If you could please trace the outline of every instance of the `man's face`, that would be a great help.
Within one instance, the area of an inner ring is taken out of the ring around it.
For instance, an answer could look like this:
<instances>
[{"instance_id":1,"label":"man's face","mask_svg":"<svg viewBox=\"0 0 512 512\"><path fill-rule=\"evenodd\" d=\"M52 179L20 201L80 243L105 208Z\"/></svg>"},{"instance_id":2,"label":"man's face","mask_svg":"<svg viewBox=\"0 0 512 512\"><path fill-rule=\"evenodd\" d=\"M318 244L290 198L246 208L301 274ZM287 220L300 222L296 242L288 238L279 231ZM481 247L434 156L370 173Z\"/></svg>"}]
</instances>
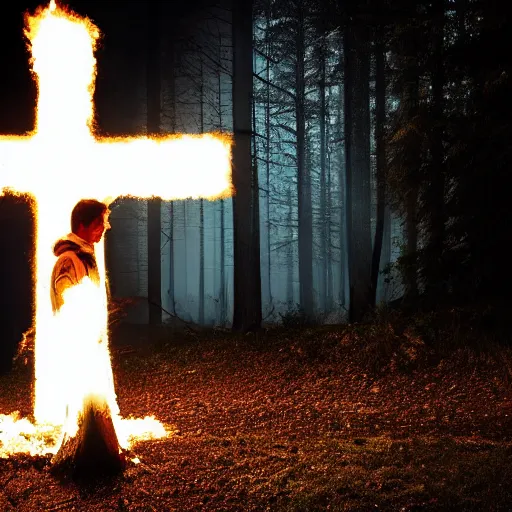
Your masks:
<instances>
[{"instance_id":1,"label":"man's face","mask_svg":"<svg viewBox=\"0 0 512 512\"><path fill-rule=\"evenodd\" d=\"M110 229L109 218L110 211L108 209L104 214L102 218L99 218L91 223L92 224L88 227L89 235L89 241L93 243L98 243L101 239L103 235L106 230Z\"/></svg>"}]
</instances>

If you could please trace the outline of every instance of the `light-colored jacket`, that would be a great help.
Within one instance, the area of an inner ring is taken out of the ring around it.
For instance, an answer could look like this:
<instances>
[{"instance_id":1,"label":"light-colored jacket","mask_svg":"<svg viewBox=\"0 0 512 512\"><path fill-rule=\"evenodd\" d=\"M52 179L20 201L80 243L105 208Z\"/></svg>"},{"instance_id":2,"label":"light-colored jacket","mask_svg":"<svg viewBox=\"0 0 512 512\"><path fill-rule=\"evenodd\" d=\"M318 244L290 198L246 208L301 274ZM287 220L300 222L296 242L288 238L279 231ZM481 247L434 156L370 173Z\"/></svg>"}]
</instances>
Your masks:
<instances>
[{"instance_id":1,"label":"light-colored jacket","mask_svg":"<svg viewBox=\"0 0 512 512\"><path fill-rule=\"evenodd\" d=\"M54 253L58 258L54 266L51 279L51 288L50 292L53 312L57 312L63 304L63 294L65 290L79 283L86 275L94 282L99 284L99 275L93 245L87 242L73 233L71 233L58 240L54 246Z\"/></svg>"}]
</instances>

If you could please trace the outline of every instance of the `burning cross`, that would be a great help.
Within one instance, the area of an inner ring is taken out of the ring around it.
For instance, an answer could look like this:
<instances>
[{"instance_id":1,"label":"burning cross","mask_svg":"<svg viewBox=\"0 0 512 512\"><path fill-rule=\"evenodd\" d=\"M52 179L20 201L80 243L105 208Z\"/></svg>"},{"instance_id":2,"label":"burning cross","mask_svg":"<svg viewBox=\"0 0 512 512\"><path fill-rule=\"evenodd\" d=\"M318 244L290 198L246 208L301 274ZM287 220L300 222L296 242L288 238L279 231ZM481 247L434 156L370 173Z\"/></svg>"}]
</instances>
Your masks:
<instances>
[{"instance_id":1,"label":"burning cross","mask_svg":"<svg viewBox=\"0 0 512 512\"><path fill-rule=\"evenodd\" d=\"M55 341L52 331L53 314L51 309L49 288L52 269L56 259L52 251L52 244L68 231L71 208L82 198L94 198L107 202L121 196L142 198L159 197L166 199L202 198L213 199L232 195L230 137L218 135L116 138L98 138L93 135L93 96L96 71L95 44L100 32L89 20L64 10L53 1L26 19L26 33L31 45L33 71L37 78L38 88L37 114L35 130L27 136L0 136L0 192L32 195L37 203L36 209L35 314L36 341L35 346L35 394L34 415L38 423L62 424L62 401L66 383L60 381L55 373L55 360L65 367L67 361L59 361L65 351ZM101 279L102 296L106 297L105 287L104 244L99 242L96 252ZM70 332L66 342L72 345L74 333ZM104 337L108 332L104 313Z\"/></svg>"}]
</instances>

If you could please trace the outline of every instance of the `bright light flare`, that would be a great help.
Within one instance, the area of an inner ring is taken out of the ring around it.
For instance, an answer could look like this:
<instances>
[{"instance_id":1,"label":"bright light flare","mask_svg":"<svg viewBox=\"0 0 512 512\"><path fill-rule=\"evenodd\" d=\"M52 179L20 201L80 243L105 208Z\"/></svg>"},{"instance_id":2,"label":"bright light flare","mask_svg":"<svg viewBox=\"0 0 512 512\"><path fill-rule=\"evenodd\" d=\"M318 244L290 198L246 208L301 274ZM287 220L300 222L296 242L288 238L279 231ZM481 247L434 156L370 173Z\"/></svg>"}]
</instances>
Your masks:
<instances>
[{"instance_id":1,"label":"bright light flare","mask_svg":"<svg viewBox=\"0 0 512 512\"><path fill-rule=\"evenodd\" d=\"M76 431L76 415L84 396L94 394L107 399L121 445L125 447L138 438L163 437L167 432L155 418L122 420L119 416L108 349L106 282L103 241L96 245L96 255L100 276L99 288L88 281L68 292L62 311L54 318L50 301L50 278L56 259L51 249L55 241L70 231L70 214L74 205L82 198L94 198L108 203L121 196L142 198L159 197L166 200L192 198L218 199L231 196L233 192L231 180L231 137L225 134L181 135L165 137L95 138L93 134L94 107L93 100L96 66L94 52L100 32L91 21L64 9L51 0L49 5L26 17L26 34L32 55L31 64L39 88L35 132L23 137L0 136L0 194L6 191L21 194L31 194L37 202L36 220L35 303L35 395L34 414L37 426L11 416L0 416L0 455L20 451L31 453L52 452L64 424L66 404L69 412L65 429L70 433Z\"/></svg>"}]
</instances>

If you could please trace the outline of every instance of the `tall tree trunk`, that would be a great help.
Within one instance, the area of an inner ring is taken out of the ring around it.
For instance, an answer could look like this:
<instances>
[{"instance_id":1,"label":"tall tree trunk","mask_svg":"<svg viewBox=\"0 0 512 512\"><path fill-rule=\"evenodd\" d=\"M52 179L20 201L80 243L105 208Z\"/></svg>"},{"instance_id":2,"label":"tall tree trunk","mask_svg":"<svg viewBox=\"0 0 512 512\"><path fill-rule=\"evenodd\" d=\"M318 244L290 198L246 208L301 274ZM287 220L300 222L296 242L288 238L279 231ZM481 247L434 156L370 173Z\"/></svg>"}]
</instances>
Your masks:
<instances>
[{"instance_id":1,"label":"tall tree trunk","mask_svg":"<svg viewBox=\"0 0 512 512\"><path fill-rule=\"evenodd\" d=\"M418 281L418 207L420 179L419 174L420 169L421 135L413 128L417 122L419 111L419 69L416 56L418 45L417 39L414 34L405 34L404 49L404 85L402 89L401 108L402 112L400 118L401 125L409 127L409 135L403 143L403 165L407 169L405 199L405 267L403 272L404 284L404 298L413 299L419 294Z\"/></svg>"},{"instance_id":2,"label":"tall tree trunk","mask_svg":"<svg viewBox=\"0 0 512 512\"><path fill-rule=\"evenodd\" d=\"M428 197L430 214L427 253L425 263L427 294L437 294L442 289L443 273L443 255L445 224L444 202L445 196L444 158L443 139L443 97L444 75L443 55L444 21L444 0L434 0L433 5L433 38L434 52L433 59L434 67L432 71L432 94L431 115L432 119L431 138L431 153L432 165L429 183Z\"/></svg>"},{"instance_id":3,"label":"tall tree trunk","mask_svg":"<svg viewBox=\"0 0 512 512\"><path fill-rule=\"evenodd\" d=\"M384 211L384 223L382 247L381 258L381 265L382 269L387 269L391 261L391 211L390 206L386 204ZM388 273L380 276L378 283L377 301L387 302L390 298L389 291L390 287L387 285L391 282Z\"/></svg>"},{"instance_id":4,"label":"tall tree trunk","mask_svg":"<svg viewBox=\"0 0 512 512\"><path fill-rule=\"evenodd\" d=\"M418 296L417 267L417 246L418 242L417 213L418 187L412 183L406 196L405 225L406 247L407 263L405 268L404 277L404 288L405 286L404 296L408 299L414 298Z\"/></svg>"},{"instance_id":5,"label":"tall tree trunk","mask_svg":"<svg viewBox=\"0 0 512 512\"><path fill-rule=\"evenodd\" d=\"M329 240L327 232L328 226L326 199L327 194L326 185L326 154L327 150L326 143L326 89L325 37L322 38L320 53L320 81L319 85L320 105L320 111L319 115L320 119L319 127L320 131L320 232L321 254L320 262L321 266L321 274L319 294L321 311L325 313L327 301L328 257L328 246Z\"/></svg>"},{"instance_id":6,"label":"tall tree trunk","mask_svg":"<svg viewBox=\"0 0 512 512\"><path fill-rule=\"evenodd\" d=\"M288 306L293 308L294 304L293 279L293 270L294 266L293 255L294 235L293 228L293 218L292 195L291 189L289 186L287 193L288 214L287 215L287 224L289 231L289 237L287 246L286 257L287 280L286 281L286 294Z\"/></svg>"},{"instance_id":7,"label":"tall tree trunk","mask_svg":"<svg viewBox=\"0 0 512 512\"><path fill-rule=\"evenodd\" d=\"M227 319L226 287L225 274L225 199L219 200L220 214L220 277L219 275L220 283L218 293L219 293L220 315L220 325L225 326ZM218 107L219 118L218 123L218 130L222 133L224 129L223 120L222 87L222 76L221 69L219 66L218 79L218 96L219 100ZM223 42L222 33L219 33L219 62L222 62L222 52Z\"/></svg>"},{"instance_id":8,"label":"tall tree trunk","mask_svg":"<svg viewBox=\"0 0 512 512\"><path fill-rule=\"evenodd\" d=\"M205 263L204 244L204 202L203 198L199 198L199 211L200 215L199 222L199 235L200 239L199 256L199 288L198 292L199 298L199 308L198 321L199 325L204 325L204 274L205 268L204 261ZM204 133L204 78L202 54L200 58L200 133Z\"/></svg>"},{"instance_id":9,"label":"tall tree trunk","mask_svg":"<svg viewBox=\"0 0 512 512\"><path fill-rule=\"evenodd\" d=\"M253 278L257 284L254 290L256 297L254 297L254 302L260 305L260 325L261 323L262 308L261 274L261 269L260 224L259 199L259 176L256 137L256 118L255 103L253 100L252 105L253 110L252 119L253 126L252 135L253 158L252 161L252 180L251 189L252 193L251 197L252 221L251 231L253 235L252 242L254 246L254 250L259 255L253 259Z\"/></svg>"},{"instance_id":10,"label":"tall tree trunk","mask_svg":"<svg viewBox=\"0 0 512 512\"><path fill-rule=\"evenodd\" d=\"M297 147L297 174L299 261L300 305L307 318L312 319L314 315L312 263L313 259L312 226L311 183L310 171L306 164L306 124L305 101L305 71L304 67L305 55L305 29L304 8L302 0L298 0L297 4L296 47L296 103L295 107L296 119Z\"/></svg>"},{"instance_id":11,"label":"tall tree trunk","mask_svg":"<svg viewBox=\"0 0 512 512\"><path fill-rule=\"evenodd\" d=\"M160 32L160 1L156 0L147 4L147 134L160 134L161 99L161 80L160 61L161 55ZM148 288L149 324L160 324L162 320L161 297L161 199L155 198L148 201L147 223L148 251Z\"/></svg>"},{"instance_id":12,"label":"tall tree trunk","mask_svg":"<svg viewBox=\"0 0 512 512\"><path fill-rule=\"evenodd\" d=\"M329 129L330 123L326 123L326 129L325 133L326 143L325 148L327 160L326 207L326 236L327 242L326 265L326 279L327 283L325 312L331 312L333 305L333 272L332 266L333 262L332 253L332 193L331 189L332 185L331 166L331 153L328 146L330 145L330 131ZM329 95L331 98L331 93L329 89ZM327 113L329 113L329 109L327 106Z\"/></svg>"},{"instance_id":13,"label":"tall tree trunk","mask_svg":"<svg viewBox=\"0 0 512 512\"><path fill-rule=\"evenodd\" d=\"M406 264L404 274L404 296L408 299L414 298L419 294L418 283L418 259L417 255L418 243L418 223L417 212L419 193L418 173L420 162L417 154L411 154L406 160L406 164L409 170L408 185L408 189L405 196L405 225L406 247ZM414 122L414 118L418 115L419 101L419 83L418 70L416 66L412 65L408 71L407 84L405 90L405 98L403 99L407 112L407 117L404 122L409 123Z\"/></svg>"},{"instance_id":14,"label":"tall tree trunk","mask_svg":"<svg viewBox=\"0 0 512 512\"><path fill-rule=\"evenodd\" d=\"M233 199L234 275L234 297L233 330L244 332L257 329L261 327L261 298L259 272L254 272L259 266L259 244L253 229L255 214L252 209L258 208L258 202L253 200L253 167L251 159L251 115L253 67L252 42L252 0L241 2L234 0L232 25L233 33L233 126L234 130L233 167L233 181L235 192Z\"/></svg>"},{"instance_id":15,"label":"tall tree trunk","mask_svg":"<svg viewBox=\"0 0 512 512\"><path fill-rule=\"evenodd\" d=\"M204 262L205 258L204 251L204 201L201 197L199 204L199 212L200 216L199 221L200 238L199 259L199 325L204 325L205 318L204 307L204 282L205 278L204 273Z\"/></svg>"},{"instance_id":16,"label":"tall tree trunk","mask_svg":"<svg viewBox=\"0 0 512 512\"><path fill-rule=\"evenodd\" d=\"M169 205L170 217L169 242L170 246L169 271L169 283L168 292L169 302L171 306L170 312L176 316L176 311L175 306L176 302L175 297L175 272L174 249L174 201L171 200ZM175 49L172 45L168 54L169 56L167 68L168 70L168 82L167 86L170 103L170 129L171 133L176 133L176 111L175 82Z\"/></svg>"},{"instance_id":17,"label":"tall tree trunk","mask_svg":"<svg viewBox=\"0 0 512 512\"><path fill-rule=\"evenodd\" d=\"M339 238L340 248L339 301L344 308L348 302L348 293L347 289L348 281L348 241L347 224L348 220L347 201L347 195L346 152L346 146L344 116L344 86L340 84L338 88L339 93L338 98L337 121L339 145L339 173L338 178L340 186L339 189ZM343 80L344 84L347 81Z\"/></svg>"},{"instance_id":18,"label":"tall tree trunk","mask_svg":"<svg viewBox=\"0 0 512 512\"><path fill-rule=\"evenodd\" d=\"M340 303L346 310L350 300L350 292L349 287L350 283L349 276L349 252L348 247L349 243L348 236L348 222L349 218L348 205L348 196L346 184L347 180L346 165L340 165L341 169L341 175L342 181L339 182L342 184L340 193L341 197L340 212L340 296Z\"/></svg>"},{"instance_id":19,"label":"tall tree trunk","mask_svg":"<svg viewBox=\"0 0 512 512\"><path fill-rule=\"evenodd\" d=\"M219 298L221 309L220 316L221 325L225 325L227 322L227 298L226 289L225 266L225 200L221 198L220 203L220 283Z\"/></svg>"},{"instance_id":20,"label":"tall tree trunk","mask_svg":"<svg viewBox=\"0 0 512 512\"><path fill-rule=\"evenodd\" d=\"M346 29L344 50L345 62L345 125L346 153L348 233L350 296L349 321L354 322L361 321L372 305L372 281L371 268L372 264L371 217L371 200L370 133L369 82L370 74L369 41L369 30L365 22L354 18Z\"/></svg>"},{"instance_id":21,"label":"tall tree trunk","mask_svg":"<svg viewBox=\"0 0 512 512\"><path fill-rule=\"evenodd\" d=\"M376 77L376 106L375 127L376 149L376 180L377 184L376 213L376 227L373 248L371 282L372 280L372 306L375 306L377 299L377 289L380 267L381 269L381 257L385 220L386 193L385 189L386 177L385 123L386 119L385 103L386 99L385 64L385 54L383 29L380 25L376 30L375 47Z\"/></svg>"},{"instance_id":22,"label":"tall tree trunk","mask_svg":"<svg viewBox=\"0 0 512 512\"><path fill-rule=\"evenodd\" d=\"M170 201L169 207L170 213L170 221L169 236L170 250L169 269L170 275L168 292L169 302L171 306L170 312L174 315L176 315L175 304L176 303L175 296L175 287L174 276L175 274L174 269L175 265L174 258L174 201Z\"/></svg>"},{"instance_id":23,"label":"tall tree trunk","mask_svg":"<svg viewBox=\"0 0 512 512\"><path fill-rule=\"evenodd\" d=\"M265 154L266 152L265 171L266 199L266 242L267 252L265 256L267 264L267 285L269 300L269 310L271 310L273 301L272 295L271 272L271 233L270 210L270 169L271 147L271 141L270 102L271 101L270 94L271 81L270 70L270 59L267 57L266 64L266 82L267 80L266 91L265 120ZM267 30L270 30L271 19L270 2L268 2L266 12ZM270 56L271 52L271 38L269 38L267 45L267 55Z\"/></svg>"},{"instance_id":24,"label":"tall tree trunk","mask_svg":"<svg viewBox=\"0 0 512 512\"><path fill-rule=\"evenodd\" d=\"M187 204L188 200L182 200L183 210L183 237L184 252L183 265L184 287L184 294L185 302L184 307L185 311L189 312L188 287L188 251L187 242L188 238L187 233Z\"/></svg>"}]
</instances>

